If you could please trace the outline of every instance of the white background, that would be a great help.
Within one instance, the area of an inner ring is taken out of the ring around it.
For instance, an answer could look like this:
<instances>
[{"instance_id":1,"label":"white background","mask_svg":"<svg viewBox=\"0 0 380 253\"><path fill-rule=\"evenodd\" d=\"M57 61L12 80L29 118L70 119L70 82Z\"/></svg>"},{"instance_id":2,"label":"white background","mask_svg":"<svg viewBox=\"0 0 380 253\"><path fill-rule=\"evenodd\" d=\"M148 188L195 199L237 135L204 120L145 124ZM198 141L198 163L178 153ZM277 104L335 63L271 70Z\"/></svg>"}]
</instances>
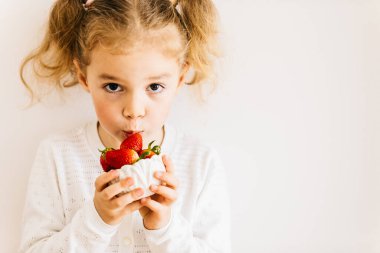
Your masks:
<instances>
[{"instance_id":1,"label":"white background","mask_svg":"<svg viewBox=\"0 0 380 253\"><path fill-rule=\"evenodd\" d=\"M219 90L209 98L207 104L200 106L187 94L193 94L185 88L177 101L169 120L179 127L212 142L222 155L229 174L232 203L232 230L233 252L288 253L371 253L380 252L380 25L380 1L360 0L286 0L238 1L218 0L217 5L221 14L223 31L222 40L226 52L220 68ZM18 77L18 67L23 56L37 44L42 35L44 23L51 5L52 0L6 1L0 2L0 56L1 66L0 119L1 125L0 140L1 188L0 252L15 252L19 242L21 215L29 173L38 143L46 134L68 129L95 117L89 96L77 88L67 91L66 102L55 102L55 98L28 110L21 110L28 101L27 94Z\"/></svg>"}]
</instances>

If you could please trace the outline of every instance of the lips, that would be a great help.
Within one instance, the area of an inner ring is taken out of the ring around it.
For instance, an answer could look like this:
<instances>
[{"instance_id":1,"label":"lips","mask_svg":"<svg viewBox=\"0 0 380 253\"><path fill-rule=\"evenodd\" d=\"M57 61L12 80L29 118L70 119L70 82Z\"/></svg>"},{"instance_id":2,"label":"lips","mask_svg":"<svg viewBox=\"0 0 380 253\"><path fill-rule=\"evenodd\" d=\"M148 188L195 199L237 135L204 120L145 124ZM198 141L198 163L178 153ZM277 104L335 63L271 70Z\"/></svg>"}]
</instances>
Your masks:
<instances>
[{"instance_id":1,"label":"lips","mask_svg":"<svg viewBox=\"0 0 380 253\"><path fill-rule=\"evenodd\" d=\"M140 133L140 134L144 132L140 130L130 130L128 131L123 131L123 133L125 137L126 138L127 138L132 135L136 133Z\"/></svg>"}]
</instances>

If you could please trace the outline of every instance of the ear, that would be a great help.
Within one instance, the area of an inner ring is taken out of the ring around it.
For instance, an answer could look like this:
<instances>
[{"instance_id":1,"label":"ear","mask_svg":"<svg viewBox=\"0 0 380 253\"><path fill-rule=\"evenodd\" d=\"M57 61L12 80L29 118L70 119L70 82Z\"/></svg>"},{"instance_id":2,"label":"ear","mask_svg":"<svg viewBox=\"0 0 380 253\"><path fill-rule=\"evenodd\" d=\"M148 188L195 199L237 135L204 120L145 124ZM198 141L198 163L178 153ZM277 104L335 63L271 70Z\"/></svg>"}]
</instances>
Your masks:
<instances>
[{"instance_id":1,"label":"ear","mask_svg":"<svg viewBox=\"0 0 380 253\"><path fill-rule=\"evenodd\" d=\"M181 72L179 78L178 87L176 88L180 88L185 82L187 73L188 73L190 66L187 61L186 63L185 61L185 64L184 62L181 68Z\"/></svg>"},{"instance_id":2,"label":"ear","mask_svg":"<svg viewBox=\"0 0 380 253\"><path fill-rule=\"evenodd\" d=\"M75 68L77 79L78 81L84 89L88 92L90 92L89 89L87 82L86 76L85 75L82 71L80 67L79 63L77 59L74 59L73 61Z\"/></svg>"}]
</instances>

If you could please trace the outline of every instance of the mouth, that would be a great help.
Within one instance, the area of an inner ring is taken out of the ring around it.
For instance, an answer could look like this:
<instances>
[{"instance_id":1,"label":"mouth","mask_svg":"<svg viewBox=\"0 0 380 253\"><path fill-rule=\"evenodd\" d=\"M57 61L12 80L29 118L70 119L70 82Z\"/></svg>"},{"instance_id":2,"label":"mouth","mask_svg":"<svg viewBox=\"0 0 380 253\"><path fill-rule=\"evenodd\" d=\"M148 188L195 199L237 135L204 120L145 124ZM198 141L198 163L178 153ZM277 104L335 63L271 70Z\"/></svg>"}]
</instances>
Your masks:
<instances>
[{"instance_id":1,"label":"mouth","mask_svg":"<svg viewBox=\"0 0 380 253\"><path fill-rule=\"evenodd\" d=\"M123 131L123 134L125 138L127 138L132 135L136 133L140 133L141 134L145 131L139 130L130 130L128 131Z\"/></svg>"}]
</instances>

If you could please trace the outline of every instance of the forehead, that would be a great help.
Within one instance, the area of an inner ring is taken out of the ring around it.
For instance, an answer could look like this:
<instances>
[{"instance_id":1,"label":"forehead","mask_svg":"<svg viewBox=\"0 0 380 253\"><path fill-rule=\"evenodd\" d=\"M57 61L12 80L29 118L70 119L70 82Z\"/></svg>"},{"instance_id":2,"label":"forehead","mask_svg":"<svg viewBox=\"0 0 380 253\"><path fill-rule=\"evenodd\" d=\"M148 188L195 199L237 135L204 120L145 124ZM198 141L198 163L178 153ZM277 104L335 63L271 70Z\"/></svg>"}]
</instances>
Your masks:
<instances>
[{"instance_id":1,"label":"forehead","mask_svg":"<svg viewBox=\"0 0 380 253\"><path fill-rule=\"evenodd\" d=\"M179 63L177 58L166 55L160 48L152 46L147 46L139 48L135 48L122 53L113 53L106 49L101 47L96 48L92 53L90 65L88 67L88 71L98 75L101 73L105 73L113 76L126 77L136 77L140 76L145 78L147 76L157 75L158 76L164 73L176 74L179 70Z\"/></svg>"}]
</instances>

